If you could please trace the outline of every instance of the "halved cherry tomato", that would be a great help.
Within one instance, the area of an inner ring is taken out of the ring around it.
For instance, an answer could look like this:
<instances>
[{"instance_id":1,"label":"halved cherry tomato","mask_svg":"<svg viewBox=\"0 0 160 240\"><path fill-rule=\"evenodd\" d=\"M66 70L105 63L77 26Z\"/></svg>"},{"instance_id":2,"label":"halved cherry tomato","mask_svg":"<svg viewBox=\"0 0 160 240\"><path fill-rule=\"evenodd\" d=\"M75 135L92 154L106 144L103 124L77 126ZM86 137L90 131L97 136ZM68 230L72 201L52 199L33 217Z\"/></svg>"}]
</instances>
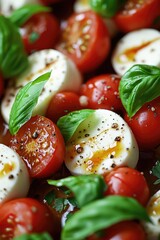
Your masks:
<instances>
[{"instance_id":1,"label":"halved cherry tomato","mask_svg":"<svg viewBox=\"0 0 160 240\"><path fill-rule=\"evenodd\" d=\"M155 18L159 15L160 11L160 4L159 0L127 0L127 1L124 5L123 9L119 12L118 12L114 18L115 22L120 30L124 32L127 32L132 31L137 29L151 27L152 24Z\"/></svg>"},{"instance_id":2,"label":"halved cherry tomato","mask_svg":"<svg viewBox=\"0 0 160 240\"><path fill-rule=\"evenodd\" d=\"M93 109L97 109L99 108L106 109L114 111L121 111L123 108L119 95L119 90L118 90L120 79L120 77L116 75L112 74L103 74L105 75L100 75L92 78L82 85L80 92L80 94L86 96L88 101L88 106L86 107Z\"/></svg>"},{"instance_id":3,"label":"halved cherry tomato","mask_svg":"<svg viewBox=\"0 0 160 240\"><path fill-rule=\"evenodd\" d=\"M63 27L61 37L59 42L56 48L65 54L69 57L75 62L81 72L89 72L95 69L104 61L108 54L110 49L110 39L108 31L106 26L101 17L95 13L91 11L85 11L87 12L78 13L71 15L71 16Z\"/></svg>"},{"instance_id":4,"label":"halved cherry tomato","mask_svg":"<svg viewBox=\"0 0 160 240\"><path fill-rule=\"evenodd\" d=\"M131 128L135 136L139 146L141 150L149 150L153 149L159 145L160 143L160 97L159 97L150 102L145 104L132 118L129 118L126 113L124 117L125 120Z\"/></svg>"},{"instance_id":5,"label":"halved cherry tomato","mask_svg":"<svg viewBox=\"0 0 160 240\"><path fill-rule=\"evenodd\" d=\"M49 105L46 113L46 117L50 118L53 122L57 122L58 119L63 116L72 111L81 109L82 107L80 103L80 96L77 94L73 92L60 92L56 94L55 94L51 101Z\"/></svg>"},{"instance_id":6,"label":"halved cherry tomato","mask_svg":"<svg viewBox=\"0 0 160 240\"><path fill-rule=\"evenodd\" d=\"M32 117L25 125L23 125L20 129L16 135L11 138L11 146L22 158L26 163L29 170L30 175L34 178L47 177L55 173L61 166L64 160L65 148L64 140L57 126L49 119L42 116L37 116Z\"/></svg>"},{"instance_id":7,"label":"halved cherry tomato","mask_svg":"<svg viewBox=\"0 0 160 240\"><path fill-rule=\"evenodd\" d=\"M47 206L34 199L30 198L18 198L20 199L15 199L5 203L4 204L0 206L0 239L3 240L8 240L12 239L17 236L21 235L25 233L33 233L48 232L52 235L55 235L57 230L56 229L56 223L54 217L52 213Z\"/></svg>"},{"instance_id":8,"label":"halved cherry tomato","mask_svg":"<svg viewBox=\"0 0 160 240\"><path fill-rule=\"evenodd\" d=\"M107 175L105 177L105 181L108 187L105 193L105 195L119 195L131 197L135 198L138 201L143 205L145 205L147 202L149 198L149 188L145 179L142 173L135 169L130 168L126 167L121 167L112 171Z\"/></svg>"},{"instance_id":9,"label":"halved cherry tomato","mask_svg":"<svg viewBox=\"0 0 160 240\"><path fill-rule=\"evenodd\" d=\"M146 236L145 232L143 228L139 223L132 221L124 221L126 222L121 222L112 226L104 231L104 232L99 233L99 235L101 234L102 236L98 236L98 234L90 237L89 236L88 240L146 240Z\"/></svg>"},{"instance_id":10,"label":"halved cherry tomato","mask_svg":"<svg viewBox=\"0 0 160 240\"><path fill-rule=\"evenodd\" d=\"M25 48L28 54L32 53L34 51L45 49L53 48L58 39L60 31L60 27L57 19L52 15L48 13L40 13L33 15L20 29L20 31L24 45Z\"/></svg>"}]
</instances>

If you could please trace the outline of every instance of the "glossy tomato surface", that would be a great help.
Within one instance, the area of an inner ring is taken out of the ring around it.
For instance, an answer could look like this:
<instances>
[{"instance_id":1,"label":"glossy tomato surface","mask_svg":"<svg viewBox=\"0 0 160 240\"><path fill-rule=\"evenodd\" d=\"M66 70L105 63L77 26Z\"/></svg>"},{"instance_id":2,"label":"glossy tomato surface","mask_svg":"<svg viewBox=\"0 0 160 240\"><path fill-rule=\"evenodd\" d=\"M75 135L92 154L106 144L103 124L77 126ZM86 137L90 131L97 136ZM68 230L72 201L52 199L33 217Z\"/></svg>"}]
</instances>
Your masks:
<instances>
[{"instance_id":1,"label":"glossy tomato surface","mask_svg":"<svg viewBox=\"0 0 160 240\"><path fill-rule=\"evenodd\" d=\"M20 31L24 45L25 49L29 55L31 53L34 51L38 51L39 50L53 48L57 40L58 40L60 29L59 23L55 16L48 13L40 13L33 15L20 29Z\"/></svg>"},{"instance_id":2,"label":"glossy tomato surface","mask_svg":"<svg viewBox=\"0 0 160 240\"><path fill-rule=\"evenodd\" d=\"M34 199L30 198L22 198L18 199L12 200L0 206L0 239L3 240L9 240L14 238L12 237L15 237L25 233L32 233L49 232L53 236L55 231L56 233L56 228L54 227L55 221L53 215L46 205L45 205Z\"/></svg>"},{"instance_id":3,"label":"glossy tomato surface","mask_svg":"<svg viewBox=\"0 0 160 240\"><path fill-rule=\"evenodd\" d=\"M131 128L135 136L139 146L141 150L151 150L158 146L160 143L160 97L159 97L150 102L145 104L132 118L128 118L127 113L124 118Z\"/></svg>"},{"instance_id":4,"label":"glossy tomato surface","mask_svg":"<svg viewBox=\"0 0 160 240\"><path fill-rule=\"evenodd\" d=\"M119 195L131 197L135 198L138 201L142 204L144 205L146 204L148 200L150 195L148 186L145 178L142 173L134 169L126 167L121 167L112 171L105 177L105 181L108 187L106 192L105 195Z\"/></svg>"},{"instance_id":5,"label":"glossy tomato surface","mask_svg":"<svg viewBox=\"0 0 160 240\"><path fill-rule=\"evenodd\" d=\"M11 138L11 142L10 146L20 155L25 162L29 170L31 177L47 177L55 173L61 166L63 164L65 151L65 147L63 138L57 126L49 119L42 116L38 116L33 117L24 125L21 128L17 134Z\"/></svg>"},{"instance_id":6,"label":"glossy tomato surface","mask_svg":"<svg viewBox=\"0 0 160 240\"><path fill-rule=\"evenodd\" d=\"M83 84L80 91L81 95L83 95L87 97L88 105L87 107L93 109L97 109L99 108L106 109L114 111L121 111L123 108L119 95L119 91L118 89L119 87L120 77L116 75L112 74L103 74L105 75L100 75L92 78L87 81L87 82Z\"/></svg>"},{"instance_id":7,"label":"glossy tomato surface","mask_svg":"<svg viewBox=\"0 0 160 240\"><path fill-rule=\"evenodd\" d=\"M127 0L122 10L119 12L117 14L114 18L115 22L120 30L124 32L128 32L142 28L147 28L151 27L152 24L155 19L160 13L160 4L159 0L141 0L143 1L137 0Z\"/></svg>"},{"instance_id":8,"label":"glossy tomato surface","mask_svg":"<svg viewBox=\"0 0 160 240\"><path fill-rule=\"evenodd\" d=\"M102 230L102 233L99 233L100 236L96 235L93 236L88 238L88 240L146 240L146 236L145 232L143 228L139 223L131 221L125 221L127 222L122 222L112 226L104 231L104 233Z\"/></svg>"},{"instance_id":9,"label":"glossy tomato surface","mask_svg":"<svg viewBox=\"0 0 160 240\"><path fill-rule=\"evenodd\" d=\"M91 11L87 11L85 12L72 14L68 20L67 18L66 24L64 24L62 31L61 36L56 48L63 53L69 57L74 61L81 72L89 72L99 67L100 64L105 60L109 53L110 47L110 37L106 26L101 17L95 13Z\"/></svg>"}]
</instances>

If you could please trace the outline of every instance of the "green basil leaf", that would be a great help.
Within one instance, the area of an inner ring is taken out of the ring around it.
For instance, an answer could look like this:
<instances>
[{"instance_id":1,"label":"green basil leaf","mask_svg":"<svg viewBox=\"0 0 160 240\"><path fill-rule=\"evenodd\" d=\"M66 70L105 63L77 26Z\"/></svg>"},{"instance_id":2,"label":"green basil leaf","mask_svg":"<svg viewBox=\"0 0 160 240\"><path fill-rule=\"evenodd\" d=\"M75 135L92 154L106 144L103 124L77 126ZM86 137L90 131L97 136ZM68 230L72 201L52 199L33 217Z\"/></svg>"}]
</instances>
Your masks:
<instances>
[{"instance_id":1,"label":"green basil leaf","mask_svg":"<svg viewBox=\"0 0 160 240\"><path fill-rule=\"evenodd\" d=\"M48 180L48 183L55 186L60 187L64 186L68 188L73 192L76 199L79 207L81 207L87 204L92 201L102 197L104 192L106 189L107 188L103 178L102 176L93 174L93 175L72 176L63 179L57 180Z\"/></svg>"},{"instance_id":2,"label":"green basil leaf","mask_svg":"<svg viewBox=\"0 0 160 240\"><path fill-rule=\"evenodd\" d=\"M131 117L146 103L160 96L160 68L153 66L145 65L141 64L137 64L130 68L123 76L120 82L119 93L120 91L120 96L122 103L124 106L130 118Z\"/></svg>"},{"instance_id":3,"label":"green basil leaf","mask_svg":"<svg viewBox=\"0 0 160 240\"><path fill-rule=\"evenodd\" d=\"M151 221L144 207L135 200L135 199L127 197L117 196L109 196L93 202L85 206L75 213L67 220L65 225L62 231L61 240L84 240L88 236L98 231L106 228L112 226L112 225L125 220L144 220L149 222Z\"/></svg>"},{"instance_id":4,"label":"green basil leaf","mask_svg":"<svg viewBox=\"0 0 160 240\"><path fill-rule=\"evenodd\" d=\"M24 234L20 236L14 238L14 240L53 240L53 238L47 233L41 233L37 234Z\"/></svg>"},{"instance_id":5,"label":"green basil leaf","mask_svg":"<svg viewBox=\"0 0 160 240\"><path fill-rule=\"evenodd\" d=\"M102 16L107 18L111 18L112 17L121 9L124 4L125 4L126 0L90 0L89 2L91 7L94 11L98 13Z\"/></svg>"},{"instance_id":6,"label":"green basil leaf","mask_svg":"<svg viewBox=\"0 0 160 240\"><path fill-rule=\"evenodd\" d=\"M23 6L22 7L15 10L14 10L12 14L9 18L16 26L20 27L32 16L37 13L46 12L48 12L52 10L48 7L42 6L43 5L33 4L28 4Z\"/></svg>"},{"instance_id":7,"label":"green basil leaf","mask_svg":"<svg viewBox=\"0 0 160 240\"><path fill-rule=\"evenodd\" d=\"M153 183L155 184L159 184L160 182L160 161L157 161L155 165L153 166L151 171L153 175L157 177L158 179Z\"/></svg>"},{"instance_id":8,"label":"green basil leaf","mask_svg":"<svg viewBox=\"0 0 160 240\"><path fill-rule=\"evenodd\" d=\"M51 73L49 72L47 72L39 77L35 80L30 82L20 89L20 90L16 96L16 97L11 110L9 122L9 129L11 134L16 134L22 125L26 123L30 118L32 116L32 112L38 100L38 98L42 90L44 85L47 81L49 78Z\"/></svg>"},{"instance_id":9,"label":"green basil leaf","mask_svg":"<svg viewBox=\"0 0 160 240\"><path fill-rule=\"evenodd\" d=\"M24 71L28 66L28 59L26 54L24 50L24 48L21 37L17 28L10 20L2 15L0 15L0 70L1 70L4 77L7 78L13 77L18 75Z\"/></svg>"},{"instance_id":10,"label":"green basil leaf","mask_svg":"<svg viewBox=\"0 0 160 240\"><path fill-rule=\"evenodd\" d=\"M62 117L58 120L57 125L59 128L66 142L71 138L78 127L88 116L94 112L94 110L90 109L82 109L84 110L74 111Z\"/></svg>"}]
</instances>

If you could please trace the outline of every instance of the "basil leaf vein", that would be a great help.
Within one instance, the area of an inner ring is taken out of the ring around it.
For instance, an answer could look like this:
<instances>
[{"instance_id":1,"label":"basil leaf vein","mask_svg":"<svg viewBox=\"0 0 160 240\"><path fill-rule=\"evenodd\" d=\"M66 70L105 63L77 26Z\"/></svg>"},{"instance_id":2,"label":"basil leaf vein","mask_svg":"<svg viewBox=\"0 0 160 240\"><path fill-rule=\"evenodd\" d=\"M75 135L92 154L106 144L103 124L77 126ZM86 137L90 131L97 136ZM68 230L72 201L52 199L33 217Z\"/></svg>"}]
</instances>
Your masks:
<instances>
[{"instance_id":1,"label":"basil leaf vein","mask_svg":"<svg viewBox=\"0 0 160 240\"><path fill-rule=\"evenodd\" d=\"M88 116L94 112L94 110L90 109L82 109L84 110L74 111L62 117L58 120L57 125L59 128L66 142L70 139L78 127Z\"/></svg>"},{"instance_id":2,"label":"basil leaf vein","mask_svg":"<svg viewBox=\"0 0 160 240\"><path fill-rule=\"evenodd\" d=\"M140 220L144 220L148 222L152 222L151 221L144 207L135 200L135 199L127 197L117 196L109 196L93 202L85 206L71 216L67 221L62 231L61 240L84 240L88 236L98 231L106 228L112 226L112 225L125 220L133 220L137 219Z\"/></svg>"},{"instance_id":3,"label":"basil leaf vein","mask_svg":"<svg viewBox=\"0 0 160 240\"><path fill-rule=\"evenodd\" d=\"M38 98L42 90L45 83L46 83L50 76L51 72L47 72L36 79L34 81L30 82L20 89L16 97L11 109L9 123L9 129L11 134L16 134L22 125L26 123L30 118L32 114L32 112L38 100Z\"/></svg>"},{"instance_id":4,"label":"basil leaf vein","mask_svg":"<svg viewBox=\"0 0 160 240\"><path fill-rule=\"evenodd\" d=\"M4 77L7 78L13 77L18 75L24 71L28 66L28 59L26 54L24 50L24 48L21 37L17 28L10 20L2 15L0 15L0 70L1 70Z\"/></svg>"},{"instance_id":5,"label":"basil leaf vein","mask_svg":"<svg viewBox=\"0 0 160 240\"><path fill-rule=\"evenodd\" d=\"M122 103L124 106L127 112L129 117L133 117L136 113L145 103L150 101L160 96L160 68L153 66L145 65L141 64L137 64L130 68L123 76L120 82L119 93L120 91L120 96Z\"/></svg>"},{"instance_id":6,"label":"basil leaf vein","mask_svg":"<svg viewBox=\"0 0 160 240\"><path fill-rule=\"evenodd\" d=\"M34 14L44 12L48 12L52 10L48 7L42 6L43 5L33 4L29 4L22 6L22 7L15 10L14 10L12 14L9 18L16 26L21 27L28 19L34 15Z\"/></svg>"},{"instance_id":7,"label":"basil leaf vein","mask_svg":"<svg viewBox=\"0 0 160 240\"><path fill-rule=\"evenodd\" d=\"M94 174L92 175L72 176L63 179L57 180L48 180L48 183L55 186L60 187L64 186L67 187L73 192L79 207L81 207L87 204L92 201L102 197L104 192L105 191L107 187L102 176Z\"/></svg>"}]
</instances>

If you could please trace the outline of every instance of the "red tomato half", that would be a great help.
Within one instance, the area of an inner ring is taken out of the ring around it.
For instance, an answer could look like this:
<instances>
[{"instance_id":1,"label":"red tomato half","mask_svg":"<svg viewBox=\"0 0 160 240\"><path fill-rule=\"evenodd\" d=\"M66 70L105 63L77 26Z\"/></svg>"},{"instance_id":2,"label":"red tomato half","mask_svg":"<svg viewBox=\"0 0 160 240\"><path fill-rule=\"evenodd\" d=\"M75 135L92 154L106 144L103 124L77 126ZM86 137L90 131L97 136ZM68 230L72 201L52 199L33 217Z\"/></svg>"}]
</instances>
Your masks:
<instances>
[{"instance_id":1,"label":"red tomato half","mask_svg":"<svg viewBox=\"0 0 160 240\"><path fill-rule=\"evenodd\" d=\"M139 146L141 150L151 150L158 146L160 143L160 97L150 102L145 104L132 118L128 118L127 113L124 117L125 120L131 128L135 136Z\"/></svg>"},{"instance_id":2,"label":"red tomato half","mask_svg":"<svg viewBox=\"0 0 160 240\"><path fill-rule=\"evenodd\" d=\"M72 111L79 110L82 108L81 103L80 105L79 95L75 93L71 92L60 92L56 94L55 95L52 99L48 107L46 114L46 116L52 120L53 122L57 122L58 119L63 116Z\"/></svg>"},{"instance_id":3,"label":"red tomato half","mask_svg":"<svg viewBox=\"0 0 160 240\"><path fill-rule=\"evenodd\" d=\"M147 202L149 198L149 188L143 174L135 169L130 168L126 167L121 167L114 170L107 175L105 177L105 181L108 187L106 192L105 195L119 195L131 197L135 198L138 201L142 204L145 205Z\"/></svg>"},{"instance_id":4,"label":"red tomato half","mask_svg":"<svg viewBox=\"0 0 160 240\"><path fill-rule=\"evenodd\" d=\"M104 74L106 75L102 75L92 78L82 85L81 92L80 90L81 95L83 95L87 97L88 101L88 106L86 107L93 109L97 109L99 108L106 109L114 111L121 111L123 108L121 101L119 97L119 90L118 90L120 79L121 78L116 75L110 74Z\"/></svg>"},{"instance_id":5,"label":"red tomato half","mask_svg":"<svg viewBox=\"0 0 160 240\"><path fill-rule=\"evenodd\" d=\"M124 32L129 32L137 29L151 27L152 24L155 18L159 15L160 11L160 4L159 0L141 0L143 1L137 0L127 0L122 10L116 15L114 19L116 24L117 24L118 28Z\"/></svg>"},{"instance_id":6,"label":"red tomato half","mask_svg":"<svg viewBox=\"0 0 160 240\"><path fill-rule=\"evenodd\" d=\"M11 146L22 158L25 161L30 173L31 177L36 177L38 178L43 177L47 177L55 173L61 166L63 162L64 158L65 150L65 146L63 138L59 130L55 124L49 119L42 116L35 116L30 119L26 124L22 126L16 135L11 138Z\"/></svg>"},{"instance_id":7,"label":"red tomato half","mask_svg":"<svg viewBox=\"0 0 160 240\"><path fill-rule=\"evenodd\" d=\"M146 236L145 232L143 228L139 223L132 221L127 221L123 222L116 224L109 228L104 231L104 236L100 237L99 237L95 235L91 237L88 238L88 240L146 240ZM103 233L102 234L103 236Z\"/></svg>"},{"instance_id":8,"label":"red tomato half","mask_svg":"<svg viewBox=\"0 0 160 240\"><path fill-rule=\"evenodd\" d=\"M25 48L28 54L32 53L34 51L45 49L53 48L53 47L57 41L59 36L60 28L58 21L54 16L48 13L40 13L33 15L20 29L20 31Z\"/></svg>"},{"instance_id":9,"label":"red tomato half","mask_svg":"<svg viewBox=\"0 0 160 240\"><path fill-rule=\"evenodd\" d=\"M106 26L101 17L95 13L91 11L87 11L81 13L73 14L68 20L64 26L62 32L60 40L57 46L57 49L64 53L74 61L78 67L80 71L84 72L88 72L96 68L104 61L108 54L110 49L110 39L108 31Z\"/></svg>"},{"instance_id":10,"label":"red tomato half","mask_svg":"<svg viewBox=\"0 0 160 240\"><path fill-rule=\"evenodd\" d=\"M21 235L25 233L32 233L49 232L52 236L56 232L56 228L54 224L56 224L53 215L46 205L43 204L34 199L30 198L22 198L13 200L7 202L0 206L0 239L3 240L8 240L12 239L17 236Z\"/></svg>"}]
</instances>

